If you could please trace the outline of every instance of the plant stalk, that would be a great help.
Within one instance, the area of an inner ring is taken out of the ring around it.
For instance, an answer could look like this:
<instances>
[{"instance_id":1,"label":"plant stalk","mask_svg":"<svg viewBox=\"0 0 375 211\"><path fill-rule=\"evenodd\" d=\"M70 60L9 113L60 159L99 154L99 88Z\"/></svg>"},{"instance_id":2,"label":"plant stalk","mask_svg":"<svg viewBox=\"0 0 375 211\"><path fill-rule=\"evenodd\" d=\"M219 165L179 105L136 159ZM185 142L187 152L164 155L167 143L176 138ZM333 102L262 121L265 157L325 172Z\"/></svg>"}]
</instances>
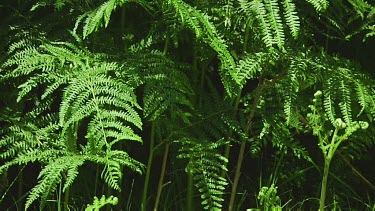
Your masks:
<instances>
[{"instance_id":1,"label":"plant stalk","mask_svg":"<svg viewBox=\"0 0 375 211\"><path fill-rule=\"evenodd\" d=\"M244 155L245 145L246 147L246 141L242 141L238 157L238 160L236 168L235 175L232 188L230 200L229 205L229 211L232 211L233 209L235 198L235 197L237 190L238 183L240 176L241 172L240 172Z\"/></svg>"},{"instance_id":2,"label":"plant stalk","mask_svg":"<svg viewBox=\"0 0 375 211\"><path fill-rule=\"evenodd\" d=\"M337 148L341 141L337 142L336 141L337 136L339 129L340 128L336 128L332 137L331 143L325 147L327 147L326 149L324 146L324 140L320 138L321 148L323 153L324 159L324 168L322 181L321 188L321 193L319 207L319 211L323 211L325 207L326 191L328 178L329 172L330 163Z\"/></svg>"},{"instance_id":3,"label":"plant stalk","mask_svg":"<svg viewBox=\"0 0 375 211\"><path fill-rule=\"evenodd\" d=\"M69 211L69 199L70 191L70 187L69 187L65 190L64 197L64 211Z\"/></svg>"},{"instance_id":4,"label":"plant stalk","mask_svg":"<svg viewBox=\"0 0 375 211\"><path fill-rule=\"evenodd\" d=\"M242 162L243 161L246 144L246 140L242 140L242 141L238 157L237 163L234 180L233 183L231 193L229 205L229 211L232 211L234 206L235 198L237 191L238 184L241 172ZM262 92L266 85L267 84L261 84L263 85L259 85L258 89L256 91L255 97L252 106L252 108L247 121L247 127L245 133L246 134L248 135L251 128L251 126L252 120L255 114L255 111L259 103Z\"/></svg>"},{"instance_id":5,"label":"plant stalk","mask_svg":"<svg viewBox=\"0 0 375 211\"><path fill-rule=\"evenodd\" d=\"M151 134L150 143L150 149L147 166L143 192L142 201L142 211L146 211L147 197L148 187L150 178L151 168L153 157L154 152L155 136L155 130L156 123L154 122L152 122Z\"/></svg>"},{"instance_id":6,"label":"plant stalk","mask_svg":"<svg viewBox=\"0 0 375 211\"><path fill-rule=\"evenodd\" d=\"M157 193L155 201L154 210L155 211L157 210L159 205L161 193L163 187L163 183L165 174L167 160L168 156L169 148L169 143L167 143L165 149L163 159L162 167L160 177L159 179Z\"/></svg>"},{"instance_id":7,"label":"plant stalk","mask_svg":"<svg viewBox=\"0 0 375 211\"><path fill-rule=\"evenodd\" d=\"M234 119L236 117L239 104L241 97L242 91L241 89L237 95L235 103L233 110L233 115ZM225 153L224 155L227 160L229 160L229 157L231 145L232 144L228 143L225 148ZM224 178L226 171L224 170L222 170L221 174L221 178L222 177ZM229 133L228 137L232 137L233 133L233 130L230 130Z\"/></svg>"},{"instance_id":8,"label":"plant stalk","mask_svg":"<svg viewBox=\"0 0 375 211\"><path fill-rule=\"evenodd\" d=\"M320 206L319 210L322 211L325 209L325 205L326 191L328 178L330 165L331 159L329 158L325 158L324 165L324 170L322 182L321 191L320 202Z\"/></svg>"},{"instance_id":9,"label":"plant stalk","mask_svg":"<svg viewBox=\"0 0 375 211\"><path fill-rule=\"evenodd\" d=\"M57 211L61 211L61 202L62 188L62 181L60 181L58 194L57 198L58 196L57 201Z\"/></svg>"},{"instance_id":10,"label":"plant stalk","mask_svg":"<svg viewBox=\"0 0 375 211\"><path fill-rule=\"evenodd\" d=\"M188 211L192 211L193 205L192 206L193 202L193 177L192 173L189 172L188 175L187 193L187 203L186 210Z\"/></svg>"},{"instance_id":11,"label":"plant stalk","mask_svg":"<svg viewBox=\"0 0 375 211\"><path fill-rule=\"evenodd\" d=\"M21 199L23 194L23 167L19 166L18 171L19 169L20 174L19 172L18 185L18 199ZM23 205L22 200L19 200L18 207L21 210L23 210Z\"/></svg>"}]
</instances>

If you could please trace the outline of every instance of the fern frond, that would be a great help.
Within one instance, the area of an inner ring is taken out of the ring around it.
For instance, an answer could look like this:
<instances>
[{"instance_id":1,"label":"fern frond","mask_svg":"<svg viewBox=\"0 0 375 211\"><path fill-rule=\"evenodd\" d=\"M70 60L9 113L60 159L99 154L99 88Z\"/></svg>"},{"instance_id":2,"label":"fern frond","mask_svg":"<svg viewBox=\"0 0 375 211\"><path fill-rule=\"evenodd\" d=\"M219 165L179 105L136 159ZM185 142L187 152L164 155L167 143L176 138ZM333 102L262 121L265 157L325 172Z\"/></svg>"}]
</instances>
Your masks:
<instances>
[{"instance_id":1,"label":"fern frond","mask_svg":"<svg viewBox=\"0 0 375 211\"><path fill-rule=\"evenodd\" d=\"M328 8L329 4L329 0L305 0L308 2L319 12L323 12Z\"/></svg>"},{"instance_id":2,"label":"fern frond","mask_svg":"<svg viewBox=\"0 0 375 211\"><path fill-rule=\"evenodd\" d=\"M107 160L105 166L104 171L103 169L101 177L106 181L106 182L110 187L116 190L120 191L121 189L119 185L119 181L121 180L122 176L121 167L118 162L116 162L112 160Z\"/></svg>"},{"instance_id":3,"label":"fern frond","mask_svg":"<svg viewBox=\"0 0 375 211\"><path fill-rule=\"evenodd\" d=\"M217 52L218 56L220 59L222 68L221 69L224 75L230 75L233 80L238 84L238 78L237 78L235 69L236 65L234 59L230 53L224 40L220 34L217 31L215 27L209 20L208 15L204 14L200 11L192 7L186 3L181 0L169 0L168 3L175 11L179 20L182 24L186 24L190 29L194 31L196 37L201 39L213 49ZM226 80L223 80L224 85L230 95L233 94L230 88L230 85L226 83Z\"/></svg>"},{"instance_id":4,"label":"fern frond","mask_svg":"<svg viewBox=\"0 0 375 211\"><path fill-rule=\"evenodd\" d=\"M274 39L273 34L271 30L271 26L267 16L267 11L263 2L259 1L247 2L249 1L240 1L241 9L247 13L247 15L251 17L253 12L255 13L255 16L259 23L259 26L263 36L262 39L265 44L268 48L272 47L274 43Z\"/></svg>"},{"instance_id":5,"label":"fern frond","mask_svg":"<svg viewBox=\"0 0 375 211\"><path fill-rule=\"evenodd\" d=\"M94 163L101 164L105 166L101 174L101 176L104 180L110 187L120 191L121 189L119 185L119 182L123 175L121 166L125 166L136 172L142 174L144 169L144 165L129 156L126 152L118 150L107 150L104 156L99 154L91 154L85 155L85 159ZM90 153L90 148L89 151Z\"/></svg>"},{"instance_id":6,"label":"fern frond","mask_svg":"<svg viewBox=\"0 0 375 211\"><path fill-rule=\"evenodd\" d=\"M197 140L184 138L177 141L182 145L179 151L180 151L179 158L185 158L190 160L186 168L186 171L192 174L195 181L195 185L198 189L201 194L202 204L206 210L213 210L222 208L221 202L223 201L222 195L224 194L225 187L227 184L226 180L220 176L221 170L226 170L226 164L228 160L218 153L217 148L227 143L222 139L217 142L212 143L202 140Z\"/></svg>"},{"instance_id":7,"label":"fern frond","mask_svg":"<svg viewBox=\"0 0 375 211\"><path fill-rule=\"evenodd\" d=\"M259 72L261 72L262 69L260 65L260 59L257 55L253 58L252 56L248 56L248 57L244 59L239 61L239 64L237 68L237 73L236 73L238 80L240 86L243 87L247 81L248 80L254 78L256 73Z\"/></svg>"},{"instance_id":8,"label":"fern frond","mask_svg":"<svg viewBox=\"0 0 375 211\"><path fill-rule=\"evenodd\" d=\"M30 207L30 206L36 199L41 198L41 208L43 208L47 200L49 195L56 189L57 184L61 181L63 172L69 171L67 183L65 183L64 188L65 189L71 185L74 179L78 174L76 171L84 162L84 157L77 155L70 155L58 158L43 168L38 177L40 180L38 184L33 188L29 194L28 198L25 205L26 209Z\"/></svg>"},{"instance_id":9,"label":"fern frond","mask_svg":"<svg viewBox=\"0 0 375 211\"><path fill-rule=\"evenodd\" d=\"M90 73L82 73L81 77L74 79L64 92L64 97L61 104L60 115L60 124L63 128L62 135L66 135L66 131L69 126L75 122L94 115L89 124L87 136L90 140L96 142L89 145L101 148L103 146L110 147L115 143L122 140L133 140L141 142L141 138L134 133L132 129L124 125L127 121L140 129L142 125L140 117L133 107L140 108L133 93L133 90L124 84L104 75L92 75ZM124 111L115 111L120 108ZM106 71L98 69L99 72ZM107 110L111 108L114 110Z\"/></svg>"},{"instance_id":10,"label":"fern frond","mask_svg":"<svg viewBox=\"0 0 375 211\"><path fill-rule=\"evenodd\" d=\"M340 89L342 93L342 97L339 104L341 112L343 116L344 120L347 125L351 125L352 121L352 112L351 99L349 91L349 89L344 82L345 81L341 81L341 84Z\"/></svg>"},{"instance_id":11,"label":"fern frond","mask_svg":"<svg viewBox=\"0 0 375 211\"><path fill-rule=\"evenodd\" d=\"M278 45L279 49L280 47L281 49L284 44L285 40L285 36L283 28L283 26L279 12L279 8L278 1L276 0L264 0L264 4L268 12L267 15L268 20L271 27L272 32L274 36L273 37L274 43Z\"/></svg>"},{"instance_id":12,"label":"fern frond","mask_svg":"<svg viewBox=\"0 0 375 211\"><path fill-rule=\"evenodd\" d=\"M358 97L358 102L361 106L362 107L357 116L358 117L360 116L365 109L367 109L367 102L368 96L370 96L367 89L365 89L364 85L360 83L356 82L355 85L356 85L355 87L356 93Z\"/></svg>"},{"instance_id":13,"label":"fern frond","mask_svg":"<svg viewBox=\"0 0 375 211\"><path fill-rule=\"evenodd\" d=\"M77 19L76 24L74 31L76 34L76 30L80 22L84 19L83 34L83 38L85 38L92 33L104 26L105 28L108 26L110 19L111 15L116 8L122 6L127 3L131 2L135 2L147 9L151 8L148 2L141 0L108 0L98 7L97 8L82 15Z\"/></svg>"},{"instance_id":14,"label":"fern frond","mask_svg":"<svg viewBox=\"0 0 375 211\"><path fill-rule=\"evenodd\" d=\"M300 28L300 24L299 17L296 10L295 3L291 0L283 0L282 3L284 7L284 16L287 24L291 32L292 36L296 39L297 39L299 32Z\"/></svg>"},{"instance_id":15,"label":"fern frond","mask_svg":"<svg viewBox=\"0 0 375 211\"><path fill-rule=\"evenodd\" d=\"M292 121L293 123L293 119L297 119L299 118L295 118L293 113L293 109L297 95L299 91L299 82L297 77L298 72L295 71L295 69L290 69L287 74L287 78L285 86L285 91L286 91L285 95L284 108L284 112L286 116L286 124L289 125Z\"/></svg>"},{"instance_id":16,"label":"fern frond","mask_svg":"<svg viewBox=\"0 0 375 211\"><path fill-rule=\"evenodd\" d=\"M323 105L324 105L325 112L328 118L332 125L334 125L336 120L336 116L335 112L334 103L332 97L329 92L326 92L325 94L324 101Z\"/></svg>"},{"instance_id":17,"label":"fern frond","mask_svg":"<svg viewBox=\"0 0 375 211\"><path fill-rule=\"evenodd\" d=\"M118 201L118 198L113 196L109 196L108 198L103 195L102 196L99 200L96 196L95 196L92 204L87 205L87 208L86 206L85 211L99 211L100 209L101 208L108 204L113 205L117 205Z\"/></svg>"}]
</instances>

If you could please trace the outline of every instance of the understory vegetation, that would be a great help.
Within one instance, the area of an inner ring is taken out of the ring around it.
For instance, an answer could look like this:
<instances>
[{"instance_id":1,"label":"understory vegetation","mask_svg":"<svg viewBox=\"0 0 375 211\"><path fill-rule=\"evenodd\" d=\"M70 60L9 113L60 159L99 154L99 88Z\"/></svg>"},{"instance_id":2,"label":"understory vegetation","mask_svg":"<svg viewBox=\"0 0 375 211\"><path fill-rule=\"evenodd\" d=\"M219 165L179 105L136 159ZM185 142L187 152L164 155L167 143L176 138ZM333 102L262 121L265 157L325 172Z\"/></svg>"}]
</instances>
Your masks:
<instances>
[{"instance_id":1,"label":"understory vegetation","mask_svg":"<svg viewBox=\"0 0 375 211\"><path fill-rule=\"evenodd\" d=\"M230 210L260 209L265 210L375 210L375 88L375 2L368 0L147 0L1 0L0 8L0 210Z\"/></svg>"}]
</instances>

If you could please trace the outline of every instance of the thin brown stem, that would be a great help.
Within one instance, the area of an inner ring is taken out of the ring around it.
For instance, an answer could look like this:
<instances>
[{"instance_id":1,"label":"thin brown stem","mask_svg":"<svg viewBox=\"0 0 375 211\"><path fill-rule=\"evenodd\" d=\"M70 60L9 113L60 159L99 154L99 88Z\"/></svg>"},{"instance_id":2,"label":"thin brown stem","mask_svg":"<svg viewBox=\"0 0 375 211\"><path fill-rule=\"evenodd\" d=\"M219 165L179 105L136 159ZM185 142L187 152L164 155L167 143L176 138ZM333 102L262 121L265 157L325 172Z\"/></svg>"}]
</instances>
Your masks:
<instances>
[{"instance_id":1,"label":"thin brown stem","mask_svg":"<svg viewBox=\"0 0 375 211\"><path fill-rule=\"evenodd\" d=\"M158 186L157 193L155 201L154 210L155 211L157 210L159 205L161 193L163 187L163 183L165 174L167 160L168 156L169 148L169 143L167 143L165 149L163 159L162 167L160 176Z\"/></svg>"}]
</instances>

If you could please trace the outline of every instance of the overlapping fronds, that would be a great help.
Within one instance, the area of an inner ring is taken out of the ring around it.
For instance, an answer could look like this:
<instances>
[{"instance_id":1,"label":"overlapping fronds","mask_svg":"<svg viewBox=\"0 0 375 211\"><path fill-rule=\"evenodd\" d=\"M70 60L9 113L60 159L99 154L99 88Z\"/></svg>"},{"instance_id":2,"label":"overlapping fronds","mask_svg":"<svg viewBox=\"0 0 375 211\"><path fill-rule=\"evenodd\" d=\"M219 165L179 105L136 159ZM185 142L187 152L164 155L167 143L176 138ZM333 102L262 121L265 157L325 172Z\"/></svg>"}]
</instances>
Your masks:
<instances>
[{"instance_id":1,"label":"overlapping fronds","mask_svg":"<svg viewBox=\"0 0 375 211\"><path fill-rule=\"evenodd\" d=\"M25 207L28 208L36 199L41 198L41 207L43 208L47 200L50 195L56 188L57 184L61 182L62 176L64 172L68 172L67 175L67 180L64 186L64 190L71 185L78 174L78 167L82 165L84 161L83 157L79 155L72 155L70 156L63 156L56 159L51 162L45 167L42 170L39 175L39 183L33 188L29 194Z\"/></svg>"},{"instance_id":2,"label":"overlapping fronds","mask_svg":"<svg viewBox=\"0 0 375 211\"><path fill-rule=\"evenodd\" d=\"M67 135L67 129L73 124L80 121L85 118L90 118L87 136L93 151L99 150L104 146L110 149L112 145L119 141L128 140L132 140L141 142L141 138L133 132L132 128L128 126L129 123L141 129L142 124L141 120L135 108L139 108L131 88L120 82L107 76L95 73L95 71L103 71L95 68L82 72L81 76L71 80L69 86L65 89L63 99L60 110L60 124L63 128L62 133L63 136Z\"/></svg>"},{"instance_id":3,"label":"overlapping fronds","mask_svg":"<svg viewBox=\"0 0 375 211\"><path fill-rule=\"evenodd\" d=\"M142 6L147 9L151 8L148 2L147 1L139 0L108 0L98 7L78 17L74 31L75 32L76 32L78 25L82 22L84 22L83 29L83 38L85 38L92 33L99 30L102 26L107 27L109 23L111 16L111 14L115 11L117 7L120 7L127 3L132 2L138 3Z\"/></svg>"},{"instance_id":4,"label":"overlapping fronds","mask_svg":"<svg viewBox=\"0 0 375 211\"><path fill-rule=\"evenodd\" d=\"M229 95L233 94L231 83L235 82L237 83L239 82L235 71L236 65L233 57L230 53L223 37L217 31L214 25L209 21L210 17L197 9L189 5L181 0L169 0L166 8L171 9L175 12L177 20L184 25L194 32L197 38L201 39L213 49L216 51L221 62L221 71L224 76L222 81ZM232 82L228 80L234 80ZM228 78L225 76L230 76Z\"/></svg>"},{"instance_id":5,"label":"overlapping fronds","mask_svg":"<svg viewBox=\"0 0 375 211\"><path fill-rule=\"evenodd\" d=\"M107 57L100 54L93 54L86 49L67 42L47 42L40 39L28 48L19 48L26 43L31 43L23 40L12 45L10 58L1 66L6 70L11 69L13 70L5 73L5 79L28 76L19 86L18 101L22 100L35 89L41 87L45 90L36 98L42 100L35 103L35 111L22 118L27 124L10 126L0 143L2 148L7 144L7 149L1 155L1 159L10 159L0 170L5 170L13 165L26 164L37 161L45 164L39 176L39 184L32 189L27 200L26 207L30 206L36 199L41 198L42 207L65 175L64 191L71 185L79 173L78 169L86 160L104 165L102 177L108 185L116 190L120 190L119 183L122 176L122 166L126 166L135 171L142 173L142 164L130 157L126 152L113 150L112 146L119 142L131 140L142 143L141 137L135 134L134 129L142 129L142 122L137 110L140 109L133 89L123 82L112 77L119 68L119 63L107 61ZM59 108L58 115L49 114L54 97L51 96L57 93L64 93ZM85 136L81 137L77 131L82 127L87 129ZM43 120L44 124L31 124L30 119L38 118L39 122ZM82 149L78 148L78 139L85 139L80 142Z\"/></svg>"},{"instance_id":6,"label":"overlapping fronds","mask_svg":"<svg viewBox=\"0 0 375 211\"><path fill-rule=\"evenodd\" d=\"M161 115L167 110L169 110L171 115L176 112L178 113L180 107L185 107L186 109L193 108L189 98L194 94L189 80L184 72L187 68L183 65L179 65L171 60L160 51L147 51L143 50L139 51L138 50L128 55L127 62L123 64L122 69L126 70L128 67L132 71L123 71L120 76L136 86L144 85L143 96L143 112L145 117L151 120L154 120Z\"/></svg>"},{"instance_id":7,"label":"overlapping fronds","mask_svg":"<svg viewBox=\"0 0 375 211\"><path fill-rule=\"evenodd\" d=\"M280 12L280 6L281 6L277 0L250 1L246 0L240 0L240 9L246 16L248 18L257 20L258 24L259 31L261 32L263 41L268 48L270 48L276 45L280 48L283 48L285 41L285 29ZM282 1L285 23L288 27L290 31L292 36L296 39L298 37L300 25L299 17L297 13L295 3L289 0Z\"/></svg>"}]
</instances>

